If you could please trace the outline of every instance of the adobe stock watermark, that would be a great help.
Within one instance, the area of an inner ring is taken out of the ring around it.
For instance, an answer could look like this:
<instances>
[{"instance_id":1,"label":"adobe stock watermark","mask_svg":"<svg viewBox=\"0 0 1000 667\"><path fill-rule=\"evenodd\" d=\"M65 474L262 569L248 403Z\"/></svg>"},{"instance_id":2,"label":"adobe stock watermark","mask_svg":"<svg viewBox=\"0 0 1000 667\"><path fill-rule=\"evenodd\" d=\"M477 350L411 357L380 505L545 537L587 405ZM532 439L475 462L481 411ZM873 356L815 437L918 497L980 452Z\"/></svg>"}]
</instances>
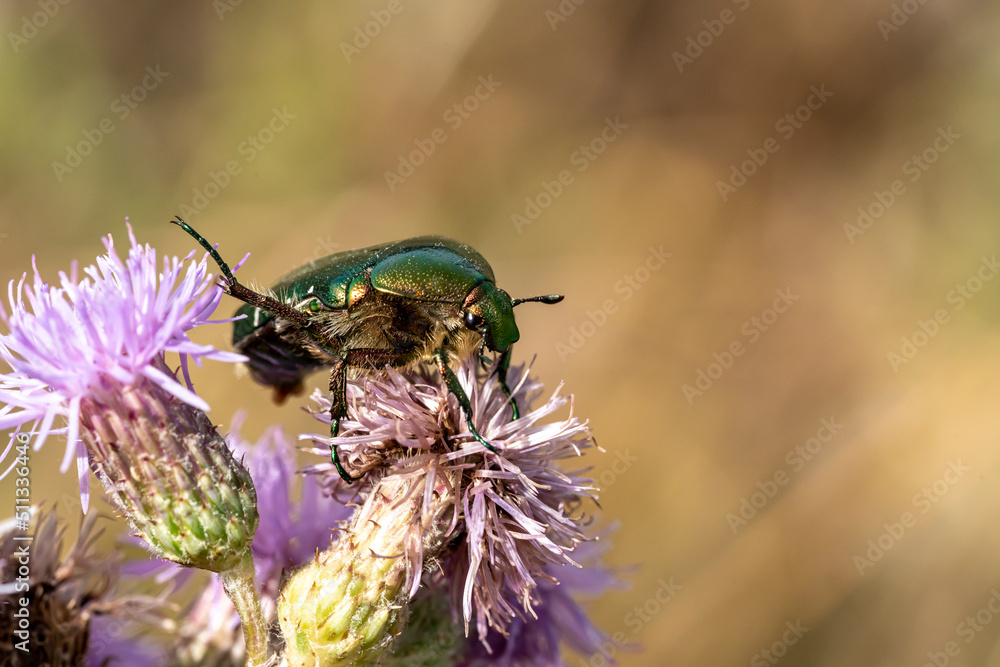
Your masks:
<instances>
[{"instance_id":1,"label":"adobe stock watermark","mask_svg":"<svg viewBox=\"0 0 1000 667\"><path fill-rule=\"evenodd\" d=\"M716 39L722 35L726 27L734 23L738 15L734 10L727 8L722 10L717 18L703 20L702 25L704 29L692 35L688 35L686 39L686 45L683 52L677 51L672 52L672 58L680 73L683 73L685 66L693 64L704 52L714 44ZM751 6L751 0L730 0L742 12Z\"/></svg>"},{"instance_id":2,"label":"adobe stock watermark","mask_svg":"<svg viewBox=\"0 0 1000 667\"><path fill-rule=\"evenodd\" d=\"M887 189L873 192L873 200L857 209L858 214L855 224L845 223L843 227L849 243L854 244L857 237L861 236L873 226L875 222L882 218L891 206L908 191L907 182L902 179L894 179ZM934 138L930 145L919 153L914 154L901 164L901 171L910 183L916 183L938 160L942 154L948 151L961 136L953 131L950 124L947 128L938 127Z\"/></svg>"},{"instance_id":3,"label":"adobe stock watermark","mask_svg":"<svg viewBox=\"0 0 1000 667\"><path fill-rule=\"evenodd\" d=\"M603 490L607 489L614 485L620 477L630 470L633 465L640 459L630 454L630 450L627 448L616 452L614 459L610 466L594 477L595 481L599 483L599 487Z\"/></svg>"},{"instance_id":4,"label":"adobe stock watermark","mask_svg":"<svg viewBox=\"0 0 1000 667\"><path fill-rule=\"evenodd\" d=\"M22 17L20 30L17 32L9 31L7 35L10 44L15 54L19 53L21 48L37 35L39 31L45 28L48 24L70 0L40 0L36 3L39 9L33 13Z\"/></svg>"},{"instance_id":5,"label":"adobe stock watermark","mask_svg":"<svg viewBox=\"0 0 1000 667\"><path fill-rule=\"evenodd\" d=\"M311 255L307 256L301 265L309 264L321 258L335 253L341 248L341 244L332 241L330 235L326 235L325 238L316 237L316 243Z\"/></svg>"},{"instance_id":6,"label":"adobe stock watermark","mask_svg":"<svg viewBox=\"0 0 1000 667\"><path fill-rule=\"evenodd\" d=\"M793 646L808 632L809 628L804 626L799 618L794 622L786 620L785 629L780 638L754 655L750 661L751 667L763 667L776 664L787 654L789 647Z\"/></svg>"},{"instance_id":7,"label":"adobe stock watermark","mask_svg":"<svg viewBox=\"0 0 1000 667\"><path fill-rule=\"evenodd\" d=\"M458 130L502 84L490 74L478 77L478 84L474 91L450 107L443 113L442 118L448 129L437 127L425 138L414 139L415 148L405 155L398 155L398 168L394 171L385 171L384 176L390 192L394 192L397 186L405 182L436 151L437 147L447 141L449 130L453 132Z\"/></svg>"},{"instance_id":8,"label":"adobe stock watermark","mask_svg":"<svg viewBox=\"0 0 1000 667\"><path fill-rule=\"evenodd\" d=\"M741 497L738 510L726 514L725 518L734 535L747 525L777 494L780 488L786 486L795 474L799 472L822 451L824 446L832 441L838 432L843 429L843 425L837 422L835 417L820 419L820 425L814 436L807 439L803 444L797 445L788 451L784 458L790 469L779 468L770 477L756 483L757 490L747 496Z\"/></svg>"},{"instance_id":9,"label":"adobe stock watermark","mask_svg":"<svg viewBox=\"0 0 1000 667\"><path fill-rule=\"evenodd\" d=\"M64 162L53 161L51 165L58 182L62 182L65 177L81 164L84 158L92 153L94 149L102 143L105 137L117 129L116 121L109 117L105 117L98 122L95 128L82 130L83 139L75 144L66 146ZM145 67L146 73L141 82L110 102L110 110L115 116L118 122L124 121L138 105L171 74L160 70L160 65Z\"/></svg>"},{"instance_id":10,"label":"adobe stock watermark","mask_svg":"<svg viewBox=\"0 0 1000 667\"><path fill-rule=\"evenodd\" d=\"M885 42L887 42L892 34L899 31L909 20L913 16L926 4L927 0L902 0L904 1L892 4L892 10L887 18L881 18L877 21L876 26L879 30Z\"/></svg>"},{"instance_id":11,"label":"adobe stock watermark","mask_svg":"<svg viewBox=\"0 0 1000 667\"><path fill-rule=\"evenodd\" d=\"M675 583L673 577L659 579L658 586L653 592L642 604L634 606L624 617L624 623L631 632L631 637L637 636L664 608L668 603L672 601L683 588L681 584ZM616 664L616 656L621 652L637 650L637 645L630 640L630 636L624 630L619 630L608 635L608 639L601 643L597 652L584 663L590 667L611 667Z\"/></svg>"},{"instance_id":12,"label":"adobe stock watermark","mask_svg":"<svg viewBox=\"0 0 1000 667\"><path fill-rule=\"evenodd\" d=\"M1000 591L995 587L990 590L990 596L984 605L973 615L968 616L956 626L955 633L962 642L966 645L970 644L977 636L985 630L1000 613ZM952 659L960 655L963 646L956 640L948 640L939 651L927 651L927 658L922 667L946 667L952 663Z\"/></svg>"},{"instance_id":13,"label":"adobe stock watermark","mask_svg":"<svg viewBox=\"0 0 1000 667\"><path fill-rule=\"evenodd\" d=\"M13 620L13 639L21 640L13 642L16 649L30 654L31 642L31 598L30 594L31 548L33 537L29 532L33 512L31 500L30 479L30 463L29 434L19 433L12 438L16 457L12 470L15 474L15 495L13 519L14 526L21 534L11 538L19 544L7 560L13 570L5 573L5 584L13 588L12 593L23 593L17 599L16 609L10 610ZM14 564L18 567L13 571Z\"/></svg>"},{"instance_id":14,"label":"adobe stock watermark","mask_svg":"<svg viewBox=\"0 0 1000 667\"><path fill-rule=\"evenodd\" d=\"M227 14L231 13L243 4L243 0L213 0L212 5L220 21L224 21Z\"/></svg>"},{"instance_id":15,"label":"adobe stock watermark","mask_svg":"<svg viewBox=\"0 0 1000 667\"><path fill-rule=\"evenodd\" d=\"M360 25L354 26L352 42L341 41L339 45L347 63L351 63L353 58L359 55L389 26L393 19L404 11L405 6L402 0L389 0L383 8L370 10L371 19Z\"/></svg>"},{"instance_id":16,"label":"adobe stock watermark","mask_svg":"<svg viewBox=\"0 0 1000 667\"><path fill-rule=\"evenodd\" d=\"M554 9L548 9L543 13L549 24L552 31L556 31L560 23L567 21L575 12L579 6L584 4L587 0L561 0Z\"/></svg>"},{"instance_id":17,"label":"adobe stock watermark","mask_svg":"<svg viewBox=\"0 0 1000 667\"><path fill-rule=\"evenodd\" d=\"M785 313L800 299L800 295L792 293L791 288L775 289L776 297L770 306L743 323L740 328L743 338L734 340L720 352L713 352L713 360L704 368L697 368L694 383L681 385L681 390L690 405L712 387L734 364L736 359L744 355L748 346L757 342L777 321L781 315Z\"/></svg>"},{"instance_id":18,"label":"adobe stock watermark","mask_svg":"<svg viewBox=\"0 0 1000 667\"><path fill-rule=\"evenodd\" d=\"M937 309L930 318L917 320L917 327L910 335L901 337L901 346L896 350L892 350L887 353L888 362L895 373L899 372L900 367L910 362L939 333L942 326L950 322L952 314L964 308L1000 270L1000 264L995 255L989 258L983 256L976 271L964 281L957 284L946 294L945 301L952 306L951 310L944 308Z\"/></svg>"},{"instance_id":19,"label":"adobe stock watermark","mask_svg":"<svg viewBox=\"0 0 1000 667\"><path fill-rule=\"evenodd\" d=\"M882 559L886 553L893 549L905 535L907 531L916 525L918 515L910 510L902 513L897 521L883 523L883 532L866 543L866 551L853 557L853 562L860 576L864 576L867 570L873 568L875 563ZM926 514L972 469L962 464L961 460L948 461L948 467L940 478L914 495L911 501L913 507L921 516Z\"/></svg>"},{"instance_id":20,"label":"adobe stock watermark","mask_svg":"<svg viewBox=\"0 0 1000 667\"><path fill-rule=\"evenodd\" d=\"M536 194L525 198L525 207L522 213L514 212L511 216L512 223L519 234L523 232L524 228L533 224L552 203L564 193L566 188L575 182L574 170L567 168L558 172L552 181L542 180L541 187ZM615 143L629 125L620 120L620 115L612 119L606 117L604 126L597 136L586 143L581 145L569 155L568 162L575 170L576 175L581 174L606 151L610 144Z\"/></svg>"},{"instance_id":21,"label":"adobe stock watermark","mask_svg":"<svg viewBox=\"0 0 1000 667\"><path fill-rule=\"evenodd\" d=\"M664 251L662 245L658 247L650 246L646 258L639 266L616 281L613 287L614 292L617 296L604 299L596 310L587 310L585 319L579 323L568 328L569 335L566 342L558 341L555 345L555 349L562 363L582 348L608 321L610 316L618 312L621 304L631 299L650 279L653 273L661 269L673 254Z\"/></svg>"},{"instance_id":22,"label":"adobe stock watermark","mask_svg":"<svg viewBox=\"0 0 1000 667\"><path fill-rule=\"evenodd\" d=\"M771 156L779 151L781 147L779 139L772 136L765 139L759 147L746 149L747 158L738 164L731 165L729 179L717 181L716 186L721 199L725 202L742 187L768 162ZM773 127L781 139L788 141L813 117L814 113L820 110L834 94L828 90L824 84L810 86L810 94L802 105L778 118Z\"/></svg>"},{"instance_id":23,"label":"adobe stock watermark","mask_svg":"<svg viewBox=\"0 0 1000 667\"><path fill-rule=\"evenodd\" d=\"M280 108L274 107L270 118L262 128L239 143L235 151L243 160L229 159L219 170L210 170L204 184L193 189L193 196L190 203L180 203L179 208L179 215L186 219L194 218L200 213L228 187L234 178L242 173L244 165L252 163L275 140L276 136L285 130L296 115L288 112L287 107Z\"/></svg>"}]
</instances>

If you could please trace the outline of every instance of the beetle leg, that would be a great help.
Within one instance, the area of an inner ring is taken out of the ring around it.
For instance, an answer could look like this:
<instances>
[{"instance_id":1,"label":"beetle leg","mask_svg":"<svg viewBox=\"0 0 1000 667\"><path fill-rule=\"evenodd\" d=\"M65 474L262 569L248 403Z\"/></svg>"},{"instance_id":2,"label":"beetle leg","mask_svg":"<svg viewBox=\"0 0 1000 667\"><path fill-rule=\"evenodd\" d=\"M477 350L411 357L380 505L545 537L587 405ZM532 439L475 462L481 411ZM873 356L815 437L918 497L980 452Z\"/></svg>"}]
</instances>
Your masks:
<instances>
[{"instance_id":1,"label":"beetle leg","mask_svg":"<svg viewBox=\"0 0 1000 667\"><path fill-rule=\"evenodd\" d=\"M496 368L499 383L505 394L508 398L512 408L512 420L517 420L520 416L519 409L506 380L511 358L512 344L501 355Z\"/></svg>"},{"instance_id":2,"label":"beetle leg","mask_svg":"<svg viewBox=\"0 0 1000 667\"><path fill-rule=\"evenodd\" d=\"M330 377L329 388L332 395L330 412L331 420L331 438L337 438L340 422L347 414L346 383L348 366L368 366L375 368L385 365L399 366L408 363L417 355L417 351L411 348L399 351L391 350L359 348L341 351L339 360L333 365ZM345 471L340 461L335 442L331 442L331 458L341 478L348 484L361 478L353 477Z\"/></svg>"},{"instance_id":3,"label":"beetle leg","mask_svg":"<svg viewBox=\"0 0 1000 667\"><path fill-rule=\"evenodd\" d=\"M332 395L330 412L331 422L330 432L332 440L337 437L341 419L347 415L346 388L346 356L342 356L332 369L329 382L329 388ZM345 471L340 461L335 442L331 441L331 459L342 479L349 484L361 478L352 476Z\"/></svg>"},{"instance_id":4,"label":"beetle leg","mask_svg":"<svg viewBox=\"0 0 1000 667\"><path fill-rule=\"evenodd\" d=\"M455 396L466 415L467 425L475 439L494 453L499 453L496 448L480 435L473 423L471 404L457 377L448 365L446 352L443 347L434 352L434 358L450 392Z\"/></svg>"}]
</instances>

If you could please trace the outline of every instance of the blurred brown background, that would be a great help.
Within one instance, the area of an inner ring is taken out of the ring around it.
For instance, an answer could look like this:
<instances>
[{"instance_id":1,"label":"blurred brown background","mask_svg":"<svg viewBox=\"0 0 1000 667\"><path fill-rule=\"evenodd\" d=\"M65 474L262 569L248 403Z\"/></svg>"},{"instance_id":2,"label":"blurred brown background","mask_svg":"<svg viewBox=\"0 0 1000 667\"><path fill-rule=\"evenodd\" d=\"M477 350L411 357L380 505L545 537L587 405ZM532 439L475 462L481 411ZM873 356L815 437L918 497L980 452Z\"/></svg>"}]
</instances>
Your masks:
<instances>
[{"instance_id":1,"label":"blurred brown background","mask_svg":"<svg viewBox=\"0 0 1000 667\"><path fill-rule=\"evenodd\" d=\"M933 0L766 3L759 0L422 3L418 2L146 3L17 2L0 5L0 277L5 283L29 268L32 253L45 277L103 251L99 236L112 232L123 245L127 215L141 240L173 255L190 252L193 241L166 221L181 212L232 261L253 253L241 275L264 284L315 256L428 232L458 237L490 258L501 286L517 297L562 291L563 305L519 309L520 355L552 388L564 380L607 453L591 456L606 521L620 521L610 560L639 566L629 590L610 594L591 609L604 630L645 650L615 655L623 665L1000 665L1000 572L1000 281L997 272L1000 148L1000 5L977 0ZM263 390L218 363L196 372L195 383L223 426L238 408L251 409L243 435L253 438L275 421L296 432L315 428L296 406L274 407ZM33 461L36 498L72 493L74 477L54 472L63 451L55 439ZM228 326L197 332L200 340L228 346ZM5 479L0 498L14 498Z\"/></svg>"}]
</instances>

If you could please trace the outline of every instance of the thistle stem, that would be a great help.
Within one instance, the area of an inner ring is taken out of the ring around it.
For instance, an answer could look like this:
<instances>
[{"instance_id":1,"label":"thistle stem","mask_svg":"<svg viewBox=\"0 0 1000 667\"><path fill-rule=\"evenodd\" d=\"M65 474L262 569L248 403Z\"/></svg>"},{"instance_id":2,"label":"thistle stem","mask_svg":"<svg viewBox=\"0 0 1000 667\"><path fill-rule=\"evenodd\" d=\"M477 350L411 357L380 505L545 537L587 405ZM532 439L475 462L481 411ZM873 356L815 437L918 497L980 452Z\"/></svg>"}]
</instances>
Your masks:
<instances>
[{"instance_id":1,"label":"thistle stem","mask_svg":"<svg viewBox=\"0 0 1000 667\"><path fill-rule=\"evenodd\" d=\"M247 656L246 667L262 667L268 664L267 638L268 633L255 580L255 571L251 551L247 549L242 560L234 568L220 573L224 588L237 611L241 620L245 639Z\"/></svg>"}]
</instances>

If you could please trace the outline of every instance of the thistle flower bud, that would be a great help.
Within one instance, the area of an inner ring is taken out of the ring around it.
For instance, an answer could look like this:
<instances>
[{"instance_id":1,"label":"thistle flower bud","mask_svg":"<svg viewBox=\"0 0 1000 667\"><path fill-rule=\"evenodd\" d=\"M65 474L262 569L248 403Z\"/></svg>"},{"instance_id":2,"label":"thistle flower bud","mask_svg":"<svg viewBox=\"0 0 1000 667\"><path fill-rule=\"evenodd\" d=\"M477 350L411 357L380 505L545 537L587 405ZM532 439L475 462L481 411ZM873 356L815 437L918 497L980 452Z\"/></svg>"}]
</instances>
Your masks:
<instances>
[{"instance_id":1,"label":"thistle flower bud","mask_svg":"<svg viewBox=\"0 0 1000 667\"><path fill-rule=\"evenodd\" d=\"M109 379L81 402L81 437L88 450L93 470L136 532L158 556L184 565L219 572L238 566L253 539L258 523L256 496L249 473L231 454L225 442L204 413L173 396L151 381L142 378L126 386ZM153 363L161 371L168 372L161 359Z\"/></svg>"},{"instance_id":2,"label":"thistle flower bud","mask_svg":"<svg viewBox=\"0 0 1000 667\"><path fill-rule=\"evenodd\" d=\"M159 271L155 250L137 243L129 228L131 248L125 263L118 257L110 236L105 243L109 251L84 271L87 277L78 281L75 265L70 276L60 274L61 287L50 287L37 272L25 296L23 282L10 291L10 314L0 311L11 332L0 337L0 357L13 371L0 377L0 428L35 422L35 450L43 444L57 415L67 418L67 450L63 468L68 467L71 454L76 453L85 512L88 504L87 467L92 467L131 524L157 554L185 565L219 571L232 567L248 548L257 524L254 491L248 474L234 458L203 412L209 405L177 380L165 363L165 351L178 352L186 372L186 357L239 361L243 358L192 343L185 333L206 319L222 298L205 264L166 259Z\"/></svg>"},{"instance_id":3,"label":"thistle flower bud","mask_svg":"<svg viewBox=\"0 0 1000 667\"><path fill-rule=\"evenodd\" d=\"M449 523L444 516L453 508L454 474L439 476L433 489L424 489L425 478L384 477L372 490L354 517L349 528L332 547L293 575L282 591L279 603L279 621L286 643L284 658L288 667L326 667L375 664L401 627L407 616L410 593L408 582L419 581L423 559L435 557L445 544Z\"/></svg>"}]
</instances>

